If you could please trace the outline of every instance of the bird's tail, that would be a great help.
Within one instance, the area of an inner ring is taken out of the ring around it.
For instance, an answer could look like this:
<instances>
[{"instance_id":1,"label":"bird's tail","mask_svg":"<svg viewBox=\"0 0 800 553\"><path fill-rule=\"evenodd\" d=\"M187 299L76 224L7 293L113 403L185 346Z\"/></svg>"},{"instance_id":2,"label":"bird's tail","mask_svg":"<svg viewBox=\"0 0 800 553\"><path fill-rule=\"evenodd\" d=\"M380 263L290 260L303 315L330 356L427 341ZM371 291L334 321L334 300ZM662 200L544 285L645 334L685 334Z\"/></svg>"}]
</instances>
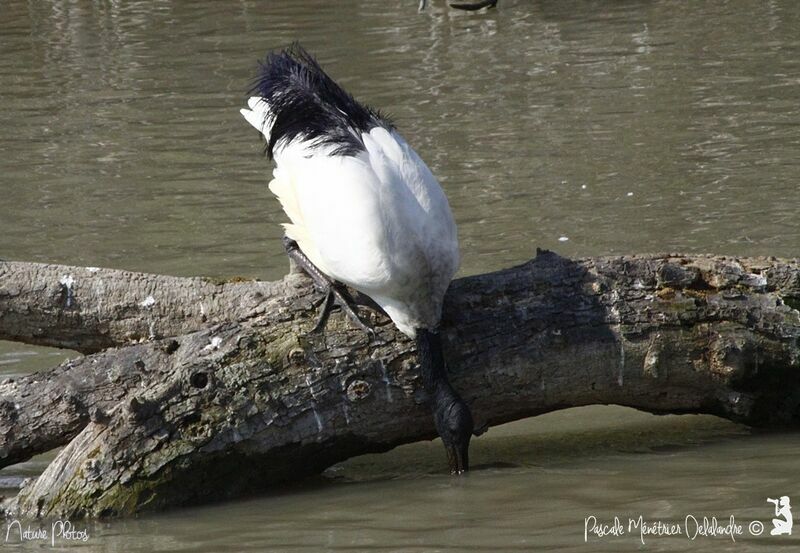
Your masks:
<instances>
[{"instance_id":1,"label":"bird's tail","mask_svg":"<svg viewBox=\"0 0 800 553\"><path fill-rule=\"evenodd\" d=\"M269 141L270 129L272 125L270 112L267 102L258 97L250 97L248 101L248 109L240 109L240 112L248 122L264 136L265 140Z\"/></svg>"},{"instance_id":2,"label":"bird's tail","mask_svg":"<svg viewBox=\"0 0 800 553\"><path fill-rule=\"evenodd\" d=\"M246 120L263 134L267 142L266 152L271 159L277 149L299 140L311 146L331 145L335 148L327 155L353 155L364 149L360 134L378 126L391 127L391 123L377 111L358 102L326 74L314 58L299 45L295 45L276 53L270 53L265 61L261 63L260 72L249 92L254 95L248 101L248 108L240 110Z\"/></svg>"}]
</instances>

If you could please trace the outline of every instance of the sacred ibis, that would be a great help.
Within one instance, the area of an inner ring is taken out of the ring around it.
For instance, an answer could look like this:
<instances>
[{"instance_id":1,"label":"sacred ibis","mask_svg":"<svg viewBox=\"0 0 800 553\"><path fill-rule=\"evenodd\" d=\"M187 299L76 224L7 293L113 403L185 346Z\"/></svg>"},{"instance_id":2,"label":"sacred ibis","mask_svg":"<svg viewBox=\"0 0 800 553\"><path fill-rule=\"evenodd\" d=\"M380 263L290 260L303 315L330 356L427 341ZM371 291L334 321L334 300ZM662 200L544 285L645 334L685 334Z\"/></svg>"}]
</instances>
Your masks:
<instances>
[{"instance_id":1,"label":"sacred ibis","mask_svg":"<svg viewBox=\"0 0 800 553\"><path fill-rule=\"evenodd\" d=\"M452 474L468 470L468 448L474 425L470 410L448 381L440 336L438 331L444 295L460 263L456 227L446 196L426 164L399 134L391 121L376 110L358 102L327 75L313 57L297 44L288 49L268 55L254 84L247 108L240 112L266 139L266 154L276 163L269 189L277 196L290 222L284 225L286 251L327 294L318 325L323 325L327 311L336 300L358 327L366 328L342 283L368 296L385 311L400 331L416 341L423 381L431 403L436 428L444 443Z\"/></svg>"}]
</instances>

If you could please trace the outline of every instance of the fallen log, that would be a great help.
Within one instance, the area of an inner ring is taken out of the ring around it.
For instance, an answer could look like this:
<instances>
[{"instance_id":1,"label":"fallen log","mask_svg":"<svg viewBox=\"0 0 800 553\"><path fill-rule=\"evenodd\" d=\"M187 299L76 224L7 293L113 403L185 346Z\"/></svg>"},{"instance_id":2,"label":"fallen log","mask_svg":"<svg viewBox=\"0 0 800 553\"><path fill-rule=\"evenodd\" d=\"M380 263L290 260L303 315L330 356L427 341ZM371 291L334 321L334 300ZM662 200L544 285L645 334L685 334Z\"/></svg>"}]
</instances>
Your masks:
<instances>
[{"instance_id":1,"label":"fallen log","mask_svg":"<svg viewBox=\"0 0 800 553\"><path fill-rule=\"evenodd\" d=\"M74 267L0 261L0 338L75 349L89 354L52 369L0 384L0 465L13 464L60 445L66 445L41 476L4 503L5 513L15 516L103 517L120 516L255 493L320 471L346 458L436 436L410 342L382 315L372 314L377 333L372 340L339 315L332 316L324 334L311 334L319 298L307 278L294 272L278 282L223 282ZM541 251L533 260L512 269L454 280L446 299L442 330L452 383L470 405L478 426L482 428L562 408L592 404L619 404L657 413L709 413L754 425L797 425L800 412L800 260L669 255L569 259Z\"/></svg>"}]
</instances>

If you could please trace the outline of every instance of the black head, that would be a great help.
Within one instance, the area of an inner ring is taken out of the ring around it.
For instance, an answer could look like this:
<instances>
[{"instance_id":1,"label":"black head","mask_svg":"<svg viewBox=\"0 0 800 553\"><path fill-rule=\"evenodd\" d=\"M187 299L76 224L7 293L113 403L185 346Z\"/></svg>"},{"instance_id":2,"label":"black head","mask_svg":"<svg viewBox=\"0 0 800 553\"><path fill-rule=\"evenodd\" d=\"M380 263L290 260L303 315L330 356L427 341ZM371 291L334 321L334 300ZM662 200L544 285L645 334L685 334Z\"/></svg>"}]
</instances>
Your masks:
<instances>
[{"instance_id":1,"label":"black head","mask_svg":"<svg viewBox=\"0 0 800 553\"><path fill-rule=\"evenodd\" d=\"M452 474L462 474L469 469L468 449L474 426L470 410L466 404L450 385L445 366L442 343L440 335L428 329L420 328L416 330L416 342L425 388L429 395L436 428L444 444Z\"/></svg>"},{"instance_id":2,"label":"black head","mask_svg":"<svg viewBox=\"0 0 800 553\"><path fill-rule=\"evenodd\" d=\"M444 444L446 451L451 474L463 474L469 470L469 458L468 454L470 441L474 428L473 420L469 409L464 401L454 392L450 386L446 385L435 393L433 409L435 426Z\"/></svg>"}]
</instances>

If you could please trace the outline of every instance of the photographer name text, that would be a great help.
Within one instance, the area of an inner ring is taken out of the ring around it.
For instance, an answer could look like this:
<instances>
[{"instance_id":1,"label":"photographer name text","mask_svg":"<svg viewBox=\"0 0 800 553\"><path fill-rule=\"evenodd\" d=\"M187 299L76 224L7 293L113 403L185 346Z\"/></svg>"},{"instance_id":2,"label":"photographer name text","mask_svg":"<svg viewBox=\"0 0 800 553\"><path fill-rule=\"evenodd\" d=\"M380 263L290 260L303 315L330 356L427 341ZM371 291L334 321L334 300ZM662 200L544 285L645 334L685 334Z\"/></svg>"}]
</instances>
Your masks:
<instances>
[{"instance_id":1,"label":"photographer name text","mask_svg":"<svg viewBox=\"0 0 800 553\"><path fill-rule=\"evenodd\" d=\"M37 541L42 542L49 542L52 547L55 547L57 543L66 542L87 542L89 538L88 530L86 528L82 529L77 529L69 520L57 520L53 522L49 528L41 526L32 527L29 523L26 527L18 520L11 520L7 522L7 527L5 537L5 543L17 543Z\"/></svg>"},{"instance_id":2,"label":"photographer name text","mask_svg":"<svg viewBox=\"0 0 800 553\"><path fill-rule=\"evenodd\" d=\"M626 524L616 515L613 520L603 522L593 515L584 518L584 542L594 539L635 535L643 545L648 538L659 537L681 536L691 540L702 538L725 538L735 542L737 537L745 535L760 536L764 530L764 524L756 520L746 523L739 523L733 514L728 518L719 519L715 516L695 516L691 514L685 516L682 522L657 520L647 520L642 516L626 518Z\"/></svg>"}]
</instances>

